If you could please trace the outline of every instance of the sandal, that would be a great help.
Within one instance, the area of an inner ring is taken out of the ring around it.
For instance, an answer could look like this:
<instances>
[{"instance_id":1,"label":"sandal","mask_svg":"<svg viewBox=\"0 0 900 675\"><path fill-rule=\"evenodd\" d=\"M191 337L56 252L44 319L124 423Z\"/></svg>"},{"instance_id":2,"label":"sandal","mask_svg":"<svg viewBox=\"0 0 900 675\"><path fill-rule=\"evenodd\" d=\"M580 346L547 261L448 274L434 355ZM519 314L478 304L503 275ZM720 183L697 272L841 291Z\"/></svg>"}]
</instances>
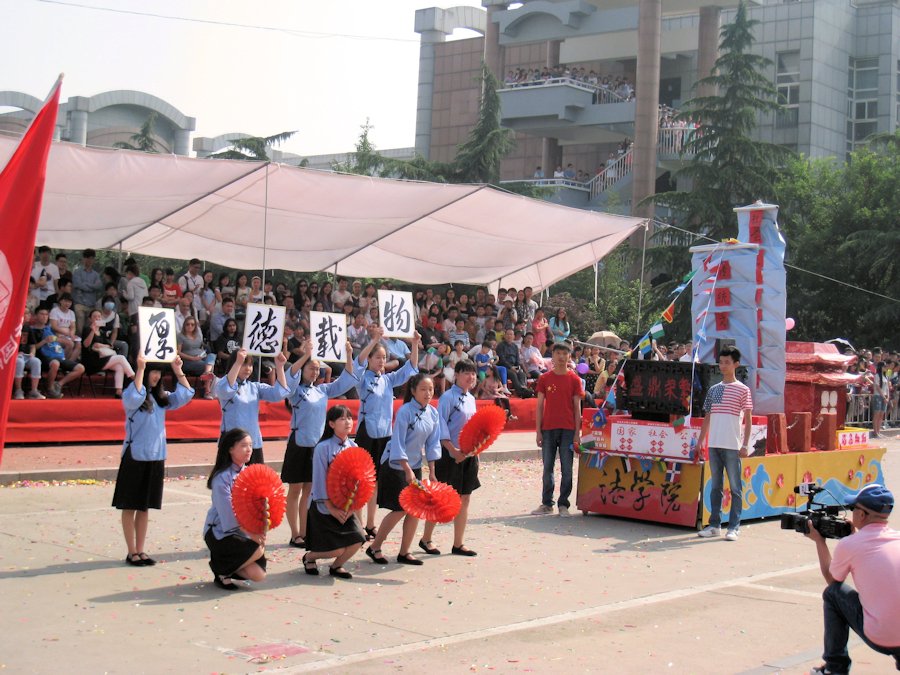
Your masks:
<instances>
[{"instance_id":1,"label":"sandal","mask_svg":"<svg viewBox=\"0 0 900 675\"><path fill-rule=\"evenodd\" d=\"M381 550L373 550L370 545L365 552L367 556L371 558L374 563L382 565L389 564L389 561L383 557Z\"/></svg>"},{"instance_id":2,"label":"sandal","mask_svg":"<svg viewBox=\"0 0 900 675\"><path fill-rule=\"evenodd\" d=\"M214 585L219 588L223 590L231 591L235 591L239 590L239 587L233 583L231 579L227 577L223 577L219 575L215 575L214 580Z\"/></svg>"},{"instance_id":3,"label":"sandal","mask_svg":"<svg viewBox=\"0 0 900 675\"><path fill-rule=\"evenodd\" d=\"M141 552L137 554L140 558L141 564L145 566L152 566L156 564L156 561L148 556L145 552Z\"/></svg>"},{"instance_id":4,"label":"sandal","mask_svg":"<svg viewBox=\"0 0 900 675\"><path fill-rule=\"evenodd\" d=\"M308 552L303 555L302 560L303 567L306 574L315 576L319 575L319 571L317 565L315 561L308 561L306 557L310 554Z\"/></svg>"},{"instance_id":5,"label":"sandal","mask_svg":"<svg viewBox=\"0 0 900 675\"><path fill-rule=\"evenodd\" d=\"M339 578L344 579L352 579L352 574L344 569L343 566L337 568L333 567L329 567L329 572L330 576Z\"/></svg>"},{"instance_id":6,"label":"sandal","mask_svg":"<svg viewBox=\"0 0 900 675\"><path fill-rule=\"evenodd\" d=\"M458 547L457 546L453 546L451 551L453 555L470 556L469 557L475 556L478 554L472 550L465 547L464 545Z\"/></svg>"},{"instance_id":7,"label":"sandal","mask_svg":"<svg viewBox=\"0 0 900 675\"><path fill-rule=\"evenodd\" d=\"M372 527L365 527L364 529L367 541L373 541L377 535L377 530L374 526Z\"/></svg>"},{"instance_id":8,"label":"sandal","mask_svg":"<svg viewBox=\"0 0 900 675\"><path fill-rule=\"evenodd\" d=\"M135 553L136 554L130 554L126 556L125 560L126 564L134 566L144 566L144 563L139 554Z\"/></svg>"},{"instance_id":9,"label":"sandal","mask_svg":"<svg viewBox=\"0 0 900 675\"><path fill-rule=\"evenodd\" d=\"M420 539L418 546L427 554L432 555L438 555L442 552L431 544L433 544L432 540L427 541Z\"/></svg>"},{"instance_id":10,"label":"sandal","mask_svg":"<svg viewBox=\"0 0 900 675\"><path fill-rule=\"evenodd\" d=\"M414 558L409 554L399 554L397 557L397 562L401 564L412 565L416 566L424 564L422 560Z\"/></svg>"},{"instance_id":11,"label":"sandal","mask_svg":"<svg viewBox=\"0 0 900 675\"><path fill-rule=\"evenodd\" d=\"M289 546L299 548L306 548L305 538L300 535L296 535L298 536L292 538L289 542ZM297 541L299 538L299 544Z\"/></svg>"}]
</instances>

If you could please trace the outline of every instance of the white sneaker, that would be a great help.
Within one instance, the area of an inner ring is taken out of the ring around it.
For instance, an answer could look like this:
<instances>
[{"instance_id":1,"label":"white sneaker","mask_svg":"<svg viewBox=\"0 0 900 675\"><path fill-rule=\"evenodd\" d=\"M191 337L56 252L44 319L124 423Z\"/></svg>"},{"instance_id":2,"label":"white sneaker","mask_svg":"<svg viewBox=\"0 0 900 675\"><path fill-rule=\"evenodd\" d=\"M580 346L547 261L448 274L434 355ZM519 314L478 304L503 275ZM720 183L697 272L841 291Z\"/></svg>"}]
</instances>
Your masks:
<instances>
[{"instance_id":1,"label":"white sneaker","mask_svg":"<svg viewBox=\"0 0 900 675\"><path fill-rule=\"evenodd\" d=\"M737 541L738 537L738 530L733 530L729 529L724 537L728 541Z\"/></svg>"},{"instance_id":2,"label":"white sneaker","mask_svg":"<svg viewBox=\"0 0 900 675\"><path fill-rule=\"evenodd\" d=\"M559 506L558 509L559 516L564 517L569 517L570 513L568 507L564 506Z\"/></svg>"},{"instance_id":3,"label":"white sneaker","mask_svg":"<svg viewBox=\"0 0 900 675\"><path fill-rule=\"evenodd\" d=\"M14 392L13 399L16 400L23 400L24 398L24 391L21 389L16 389Z\"/></svg>"},{"instance_id":4,"label":"white sneaker","mask_svg":"<svg viewBox=\"0 0 900 675\"><path fill-rule=\"evenodd\" d=\"M27 398L35 400L45 400L46 397L37 389L32 389L29 393Z\"/></svg>"},{"instance_id":5,"label":"white sneaker","mask_svg":"<svg viewBox=\"0 0 900 675\"><path fill-rule=\"evenodd\" d=\"M542 504L531 512L532 515L546 515L552 513L552 507L547 505Z\"/></svg>"},{"instance_id":6,"label":"white sneaker","mask_svg":"<svg viewBox=\"0 0 900 675\"><path fill-rule=\"evenodd\" d=\"M697 535L702 538L720 537L721 531L718 526L709 525L697 532Z\"/></svg>"}]
</instances>

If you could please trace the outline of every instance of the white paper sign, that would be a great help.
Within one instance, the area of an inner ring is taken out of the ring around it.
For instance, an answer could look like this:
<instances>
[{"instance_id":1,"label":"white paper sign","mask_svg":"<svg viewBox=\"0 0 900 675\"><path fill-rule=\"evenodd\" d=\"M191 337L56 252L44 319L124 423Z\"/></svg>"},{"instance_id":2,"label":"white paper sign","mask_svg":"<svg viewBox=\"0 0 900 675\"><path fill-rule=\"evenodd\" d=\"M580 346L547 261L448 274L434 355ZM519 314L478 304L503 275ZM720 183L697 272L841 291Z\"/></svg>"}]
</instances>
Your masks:
<instances>
[{"instance_id":1,"label":"white paper sign","mask_svg":"<svg viewBox=\"0 0 900 675\"><path fill-rule=\"evenodd\" d=\"M310 328L313 345L313 358L324 361L337 362L346 362L346 350L347 336L346 315L342 314L310 311Z\"/></svg>"},{"instance_id":2,"label":"white paper sign","mask_svg":"<svg viewBox=\"0 0 900 675\"><path fill-rule=\"evenodd\" d=\"M412 337L415 330L415 322L413 297L411 292L386 290L378 290L379 322L384 331L384 337L397 337L408 338Z\"/></svg>"},{"instance_id":3,"label":"white paper sign","mask_svg":"<svg viewBox=\"0 0 900 675\"><path fill-rule=\"evenodd\" d=\"M248 303L247 305L242 346L249 354L267 357L274 357L281 351L285 322L286 308L278 306L256 303Z\"/></svg>"},{"instance_id":4,"label":"white paper sign","mask_svg":"<svg viewBox=\"0 0 900 675\"><path fill-rule=\"evenodd\" d=\"M170 308L159 308L140 306L138 310L138 320L139 350L147 362L159 362L168 363L173 361L177 355L176 326L174 310Z\"/></svg>"}]
</instances>

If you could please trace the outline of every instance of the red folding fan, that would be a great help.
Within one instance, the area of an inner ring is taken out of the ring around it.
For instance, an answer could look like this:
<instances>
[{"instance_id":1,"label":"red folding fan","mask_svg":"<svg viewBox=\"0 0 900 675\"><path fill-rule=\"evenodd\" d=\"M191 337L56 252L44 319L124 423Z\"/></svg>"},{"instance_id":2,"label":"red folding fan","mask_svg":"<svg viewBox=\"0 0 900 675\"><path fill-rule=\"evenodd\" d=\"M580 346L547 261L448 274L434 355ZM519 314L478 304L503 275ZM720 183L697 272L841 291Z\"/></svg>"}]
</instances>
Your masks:
<instances>
[{"instance_id":1,"label":"red folding fan","mask_svg":"<svg viewBox=\"0 0 900 675\"><path fill-rule=\"evenodd\" d=\"M505 410L497 405L488 405L480 408L466 423L460 432L459 439L460 450L466 455L475 456L487 449L498 437L505 425L507 420Z\"/></svg>"},{"instance_id":2,"label":"red folding fan","mask_svg":"<svg viewBox=\"0 0 900 675\"><path fill-rule=\"evenodd\" d=\"M356 510L363 507L369 500L374 492L376 479L375 467L368 451L359 447L351 447L345 449L338 454L332 462L326 478L326 488L328 496L332 503L344 511Z\"/></svg>"},{"instance_id":3,"label":"red folding fan","mask_svg":"<svg viewBox=\"0 0 900 675\"><path fill-rule=\"evenodd\" d=\"M432 522L447 523L453 520L459 512L461 505L460 496L452 486L438 481L426 480L412 483L402 490L399 496L400 504L407 513L417 518Z\"/></svg>"},{"instance_id":4,"label":"red folding fan","mask_svg":"<svg viewBox=\"0 0 900 675\"><path fill-rule=\"evenodd\" d=\"M286 497L280 476L272 469L264 464L255 464L244 467L235 480L232 489L232 504L235 515L242 529L253 534L263 534L281 524L286 508Z\"/></svg>"}]
</instances>

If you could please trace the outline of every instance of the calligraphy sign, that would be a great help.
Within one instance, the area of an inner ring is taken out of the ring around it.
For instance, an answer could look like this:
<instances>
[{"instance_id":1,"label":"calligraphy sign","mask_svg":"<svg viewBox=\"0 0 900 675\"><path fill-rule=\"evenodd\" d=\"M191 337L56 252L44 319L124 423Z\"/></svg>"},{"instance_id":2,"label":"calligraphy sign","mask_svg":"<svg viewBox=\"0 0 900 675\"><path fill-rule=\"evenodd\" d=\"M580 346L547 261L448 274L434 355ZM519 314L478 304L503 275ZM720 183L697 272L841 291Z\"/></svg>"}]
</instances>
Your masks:
<instances>
[{"instance_id":1,"label":"calligraphy sign","mask_svg":"<svg viewBox=\"0 0 900 675\"><path fill-rule=\"evenodd\" d=\"M281 350L284 330L286 311L285 307L255 303L248 303L247 305L242 346L249 354L262 356L273 357Z\"/></svg>"},{"instance_id":2,"label":"calligraphy sign","mask_svg":"<svg viewBox=\"0 0 900 675\"><path fill-rule=\"evenodd\" d=\"M415 329L413 296L411 292L386 290L378 290L378 301L380 324L384 331L384 337L395 337L408 338L412 337Z\"/></svg>"},{"instance_id":3,"label":"calligraphy sign","mask_svg":"<svg viewBox=\"0 0 900 675\"><path fill-rule=\"evenodd\" d=\"M346 322L346 315L341 314L310 311L310 328L313 345L313 357L318 360L333 362L344 362L346 358L347 329Z\"/></svg>"},{"instance_id":4,"label":"calligraphy sign","mask_svg":"<svg viewBox=\"0 0 900 675\"><path fill-rule=\"evenodd\" d=\"M147 362L171 363L177 355L176 328L174 310L170 308L143 307L138 307L138 322L139 350Z\"/></svg>"}]
</instances>

